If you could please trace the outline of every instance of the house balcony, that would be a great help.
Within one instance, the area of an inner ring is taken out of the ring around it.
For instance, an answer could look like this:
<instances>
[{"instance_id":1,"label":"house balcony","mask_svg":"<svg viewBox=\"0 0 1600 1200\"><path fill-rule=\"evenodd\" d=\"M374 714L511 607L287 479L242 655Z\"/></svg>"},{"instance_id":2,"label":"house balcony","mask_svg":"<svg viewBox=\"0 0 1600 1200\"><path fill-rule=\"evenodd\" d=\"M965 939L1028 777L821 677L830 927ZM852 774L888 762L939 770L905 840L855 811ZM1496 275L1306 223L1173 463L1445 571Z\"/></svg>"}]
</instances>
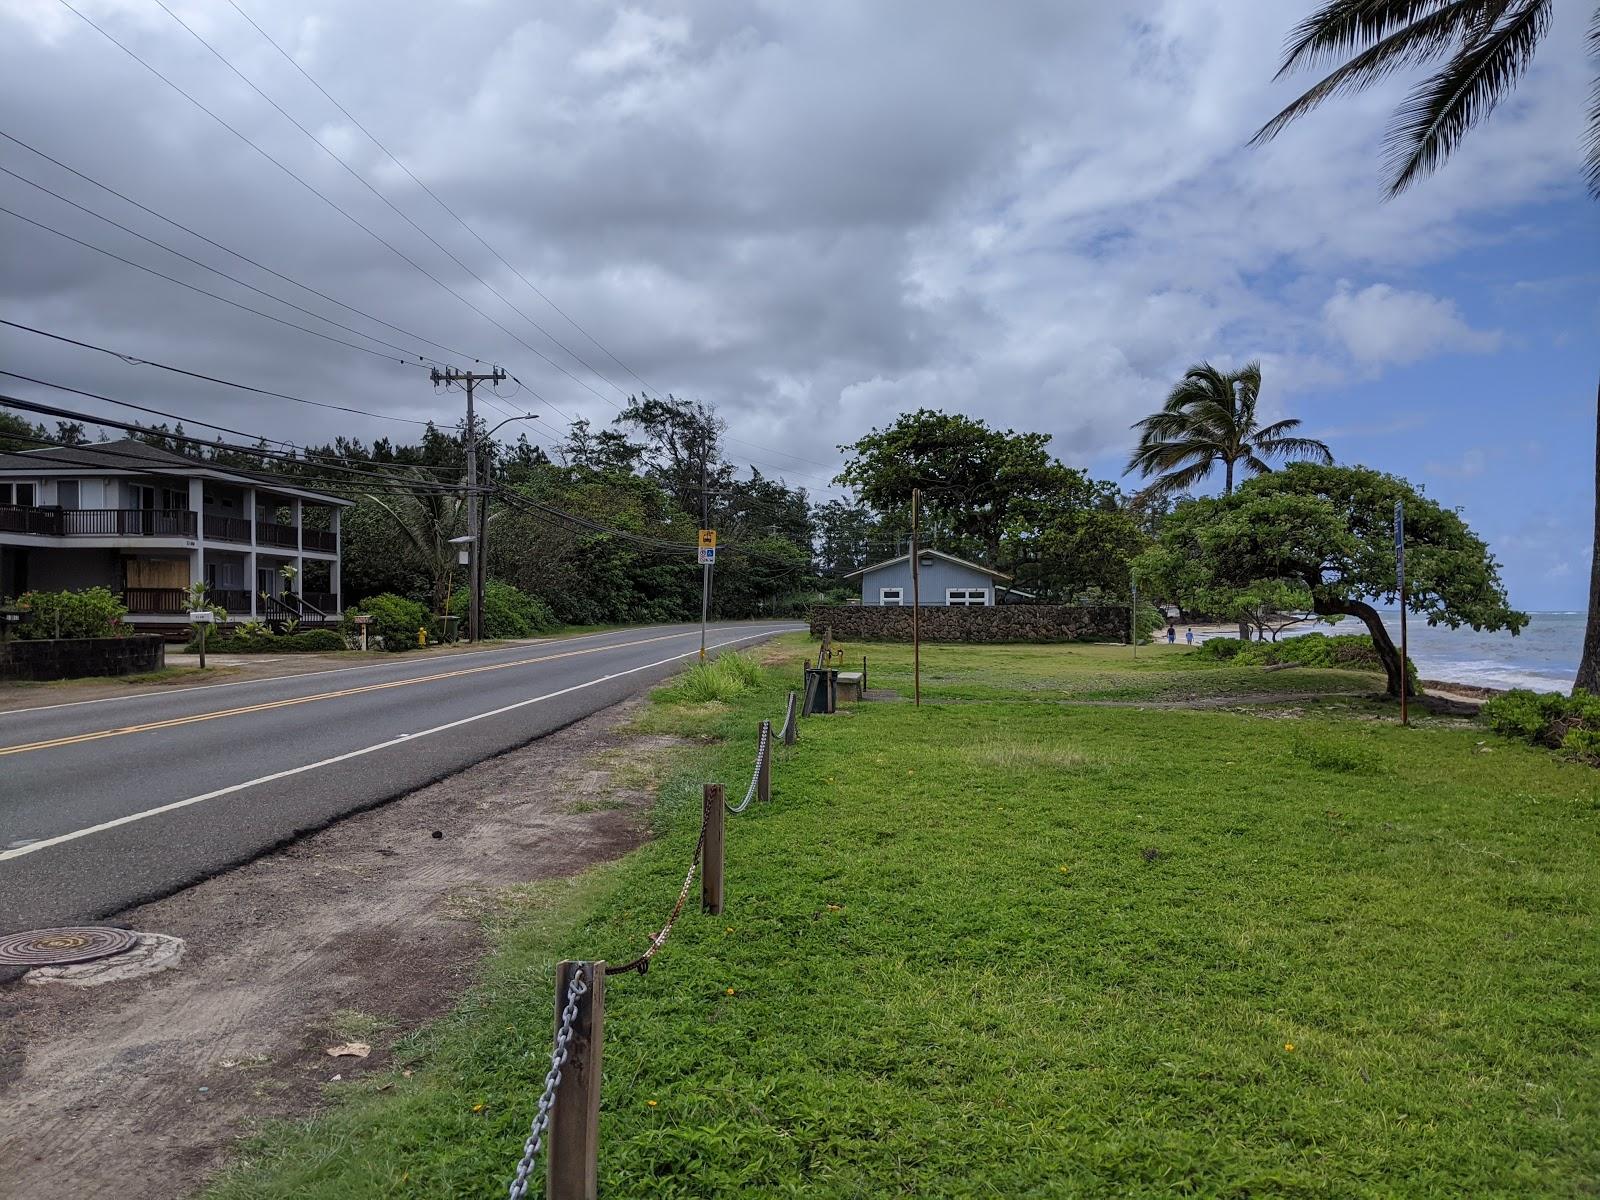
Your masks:
<instances>
[{"instance_id":1,"label":"house balcony","mask_svg":"<svg viewBox=\"0 0 1600 1200\"><path fill-rule=\"evenodd\" d=\"M338 549L338 534L331 530L302 528L302 545L304 549L335 553Z\"/></svg>"},{"instance_id":2,"label":"house balcony","mask_svg":"<svg viewBox=\"0 0 1600 1200\"><path fill-rule=\"evenodd\" d=\"M195 538L197 529L196 513L188 510L168 509L69 509L17 506L0 506L0 532L32 534L50 536Z\"/></svg>"},{"instance_id":3,"label":"house balcony","mask_svg":"<svg viewBox=\"0 0 1600 1200\"><path fill-rule=\"evenodd\" d=\"M245 544L251 543L251 524L248 519L214 514L208 511L204 516L203 527L206 541L231 542Z\"/></svg>"},{"instance_id":4,"label":"house balcony","mask_svg":"<svg viewBox=\"0 0 1600 1200\"><path fill-rule=\"evenodd\" d=\"M261 545L281 547L293 549L299 547L299 532L295 526L274 522L258 520L256 524L256 542Z\"/></svg>"}]
</instances>

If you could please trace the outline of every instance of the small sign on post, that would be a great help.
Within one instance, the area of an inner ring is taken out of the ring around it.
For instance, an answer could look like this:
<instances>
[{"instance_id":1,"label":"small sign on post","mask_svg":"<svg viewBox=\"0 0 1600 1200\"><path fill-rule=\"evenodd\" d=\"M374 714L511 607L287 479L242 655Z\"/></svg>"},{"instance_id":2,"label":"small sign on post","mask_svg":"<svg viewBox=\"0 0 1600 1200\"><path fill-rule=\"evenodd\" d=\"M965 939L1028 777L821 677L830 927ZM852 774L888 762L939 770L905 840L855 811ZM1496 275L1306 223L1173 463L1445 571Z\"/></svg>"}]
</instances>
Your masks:
<instances>
[{"instance_id":1,"label":"small sign on post","mask_svg":"<svg viewBox=\"0 0 1600 1200\"><path fill-rule=\"evenodd\" d=\"M703 550L714 550L717 545L717 532L713 529L700 529L698 537L698 547Z\"/></svg>"},{"instance_id":2,"label":"small sign on post","mask_svg":"<svg viewBox=\"0 0 1600 1200\"><path fill-rule=\"evenodd\" d=\"M353 618L354 622L358 629L360 640L360 648L364 652L369 649L368 640L369 628L371 621L371 616L367 614L356 614Z\"/></svg>"},{"instance_id":3,"label":"small sign on post","mask_svg":"<svg viewBox=\"0 0 1600 1200\"><path fill-rule=\"evenodd\" d=\"M712 547L700 547L697 553L697 560L700 565L707 566L714 565L716 557L716 549L713 545Z\"/></svg>"}]
</instances>

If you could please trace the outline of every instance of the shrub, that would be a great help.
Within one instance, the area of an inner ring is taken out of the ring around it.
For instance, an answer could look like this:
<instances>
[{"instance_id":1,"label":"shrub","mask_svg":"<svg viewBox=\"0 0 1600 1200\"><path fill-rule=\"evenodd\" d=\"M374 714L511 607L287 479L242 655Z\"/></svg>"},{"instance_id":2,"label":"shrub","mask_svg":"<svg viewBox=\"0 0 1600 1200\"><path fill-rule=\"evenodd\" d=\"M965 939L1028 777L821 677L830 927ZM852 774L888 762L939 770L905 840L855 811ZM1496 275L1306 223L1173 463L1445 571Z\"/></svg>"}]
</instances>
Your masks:
<instances>
[{"instance_id":1,"label":"shrub","mask_svg":"<svg viewBox=\"0 0 1600 1200\"><path fill-rule=\"evenodd\" d=\"M18 597L17 604L29 611L18 632L19 638L33 640L68 638L124 637L132 630L123 620L128 610L117 595L101 586L78 591L30 592Z\"/></svg>"},{"instance_id":2,"label":"shrub","mask_svg":"<svg viewBox=\"0 0 1600 1200\"><path fill-rule=\"evenodd\" d=\"M748 654L737 652L728 652L718 657L715 661L717 668L738 681L742 689L759 686L762 676L762 670L756 659Z\"/></svg>"},{"instance_id":3,"label":"shrub","mask_svg":"<svg viewBox=\"0 0 1600 1200\"><path fill-rule=\"evenodd\" d=\"M1553 749L1558 749L1573 757L1600 766L1600 697L1579 689L1571 697L1553 693L1539 693L1518 689L1491 699L1482 706L1480 716L1495 732Z\"/></svg>"},{"instance_id":4,"label":"shrub","mask_svg":"<svg viewBox=\"0 0 1600 1200\"><path fill-rule=\"evenodd\" d=\"M1383 672L1383 665L1370 635L1330 635L1313 632L1273 642L1246 642L1231 638L1212 638L1201 644L1194 652L1197 657L1241 666L1287 664L1310 667L1328 667ZM1415 663L1407 660L1408 689L1413 695L1419 691Z\"/></svg>"},{"instance_id":5,"label":"shrub","mask_svg":"<svg viewBox=\"0 0 1600 1200\"><path fill-rule=\"evenodd\" d=\"M236 632L222 637L207 638L207 653L257 654L342 651L347 648L346 639L339 633L328 628L281 635ZM187 648L192 651L198 649L197 643L191 642Z\"/></svg>"},{"instance_id":6,"label":"shrub","mask_svg":"<svg viewBox=\"0 0 1600 1200\"><path fill-rule=\"evenodd\" d=\"M438 624L423 604L389 593L384 593L361 601L355 609L346 613L340 629L348 636L359 637L359 627L354 624L354 614L359 613L372 617L368 629L369 639L382 638L384 648L395 653L418 646L418 629L426 630L430 642L438 637Z\"/></svg>"},{"instance_id":7,"label":"shrub","mask_svg":"<svg viewBox=\"0 0 1600 1200\"><path fill-rule=\"evenodd\" d=\"M490 580L485 586L482 602L482 636L488 638L520 638L555 629L560 624L545 602L509 584ZM455 591L450 598L448 611L465 619L470 607L470 596L467 587Z\"/></svg>"}]
</instances>

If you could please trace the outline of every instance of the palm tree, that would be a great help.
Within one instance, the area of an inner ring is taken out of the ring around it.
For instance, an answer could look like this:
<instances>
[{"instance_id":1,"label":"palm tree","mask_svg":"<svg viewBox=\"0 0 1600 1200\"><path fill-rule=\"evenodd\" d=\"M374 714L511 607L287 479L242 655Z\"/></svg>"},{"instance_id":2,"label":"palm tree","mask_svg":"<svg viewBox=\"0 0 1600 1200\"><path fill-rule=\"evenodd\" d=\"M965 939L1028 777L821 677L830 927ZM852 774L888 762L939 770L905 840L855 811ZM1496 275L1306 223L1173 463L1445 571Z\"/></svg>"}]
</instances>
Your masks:
<instances>
[{"instance_id":1,"label":"palm tree","mask_svg":"<svg viewBox=\"0 0 1600 1200\"><path fill-rule=\"evenodd\" d=\"M1302 421L1291 418L1260 427L1255 419L1261 384L1261 364L1253 360L1237 371L1224 373L1205 361L1190 368L1169 394L1163 408L1133 425L1142 433L1124 474L1138 471L1144 478L1156 477L1139 495L1151 498L1185 492L1203 480L1220 461L1225 468L1224 495L1232 493L1237 468L1252 475L1271 471L1268 459L1332 462L1332 454L1322 441L1292 435Z\"/></svg>"},{"instance_id":2,"label":"palm tree","mask_svg":"<svg viewBox=\"0 0 1600 1200\"><path fill-rule=\"evenodd\" d=\"M1251 141L1259 145L1330 97L1362 90L1404 68L1444 60L1441 68L1414 88L1397 112L1386 139L1391 197L1441 165L1469 131L1512 91L1548 32L1555 0L1331 0L1292 31L1278 77L1303 67L1343 59L1343 63L1264 125ZM1600 440L1597 435L1596 508L1587 629L1574 687L1600 694ZM1600 83L1591 92L1587 116L1585 177L1590 193L1600 200ZM1588 39L1592 50L1600 54L1600 8L1591 17ZM1597 394L1597 432L1600 436L1600 398Z\"/></svg>"},{"instance_id":3,"label":"palm tree","mask_svg":"<svg viewBox=\"0 0 1600 1200\"><path fill-rule=\"evenodd\" d=\"M461 493L439 491L437 481L420 468L402 468L394 473L418 490L410 492L397 491L389 496L368 493L365 498L379 508L403 537L406 545L417 563L430 577L432 606L435 613L445 612L457 559L457 547L451 542L465 527L465 501Z\"/></svg>"}]
</instances>

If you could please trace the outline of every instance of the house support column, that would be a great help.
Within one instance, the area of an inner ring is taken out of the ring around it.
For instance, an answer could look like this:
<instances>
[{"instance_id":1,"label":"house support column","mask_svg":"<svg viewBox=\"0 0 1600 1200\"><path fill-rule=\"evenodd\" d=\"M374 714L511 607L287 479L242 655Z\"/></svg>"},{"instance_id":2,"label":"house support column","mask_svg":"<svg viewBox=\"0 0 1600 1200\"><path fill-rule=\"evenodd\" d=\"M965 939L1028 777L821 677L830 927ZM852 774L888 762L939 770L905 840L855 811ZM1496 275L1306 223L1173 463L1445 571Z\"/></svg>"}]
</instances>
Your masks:
<instances>
[{"instance_id":1,"label":"house support column","mask_svg":"<svg viewBox=\"0 0 1600 1200\"><path fill-rule=\"evenodd\" d=\"M304 564L302 555L303 543L303 502L297 497L291 500L291 516L296 535L296 545L294 551L294 564L295 572L294 589L297 595L303 595L305 590L304 575Z\"/></svg>"},{"instance_id":2,"label":"house support column","mask_svg":"<svg viewBox=\"0 0 1600 1200\"><path fill-rule=\"evenodd\" d=\"M256 540L257 510L257 491L253 486L246 490L246 510L248 514L250 534L250 548L246 555L246 586L250 599L250 607L249 616L252 621L258 619L259 600L258 595Z\"/></svg>"},{"instance_id":3,"label":"house support column","mask_svg":"<svg viewBox=\"0 0 1600 1200\"><path fill-rule=\"evenodd\" d=\"M341 510L334 506L331 510L331 527L335 537L335 556L330 568L331 589L335 597L335 615L342 615L345 606L342 588L342 555Z\"/></svg>"},{"instance_id":4,"label":"house support column","mask_svg":"<svg viewBox=\"0 0 1600 1200\"><path fill-rule=\"evenodd\" d=\"M188 504L196 519L195 546L190 555L190 585L205 583L204 560L205 545L204 528L204 480L196 478L188 481Z\"/></svg>"}]
</instances>

